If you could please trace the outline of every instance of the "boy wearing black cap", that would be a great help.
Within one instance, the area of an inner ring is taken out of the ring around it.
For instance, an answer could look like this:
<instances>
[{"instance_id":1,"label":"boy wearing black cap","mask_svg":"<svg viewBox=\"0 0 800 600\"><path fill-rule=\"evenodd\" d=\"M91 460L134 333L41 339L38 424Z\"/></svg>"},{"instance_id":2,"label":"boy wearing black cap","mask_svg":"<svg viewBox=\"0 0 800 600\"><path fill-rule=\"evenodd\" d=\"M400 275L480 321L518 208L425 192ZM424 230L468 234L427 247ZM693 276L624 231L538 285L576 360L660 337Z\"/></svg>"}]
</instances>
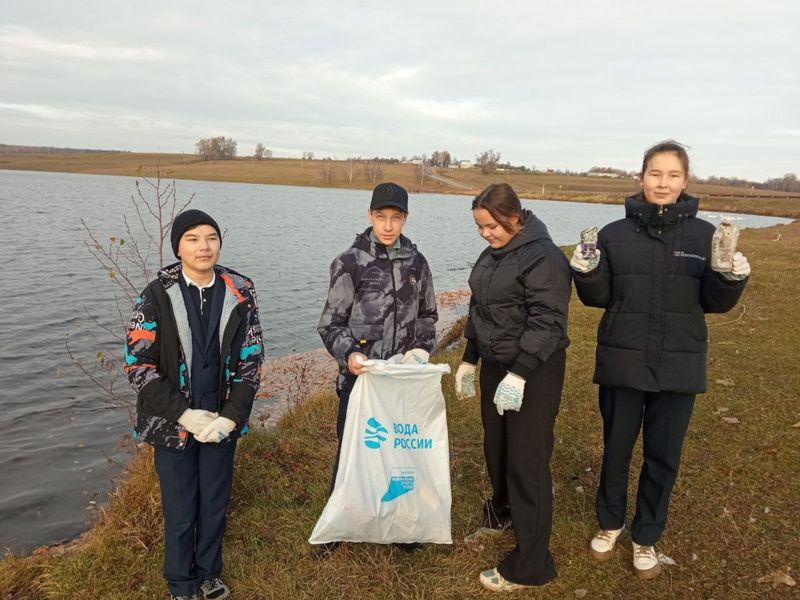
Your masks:
<instances>
[{"instance_id":1,"label":"boy wearing black cap","mask_svg":"<svg viewBox=\"0 0 800 600\"><path fill-rule=\"evenodd\" d=\"M217 265L222 242L219 226L207 213L189 209L173 219L170 245L180 261L163 269L137 299L127 331L125 357L127 375L138 397L134 439L154 445L154 462L160 481L165 531L164 575L173 599L221 599L230 595L220 576L222 568L222 542L233 474L233 462L237 438L247 431L247 422L259 384L263 349L255 289L251 280L227 268Z\"/></svg>"},{"instance_id":2,"label":"boy wearing black cap","mask_svg":"<svg viewBox=\"0 0 800 600\"><path fill-rule=\"evenodd\" d=\"M425 258L401 231L408 218L408 195L405 189L395 183L381 183L374 189L368 215L371 226L358 235L350 248L335 258L330 268L330 284L327 298L318 327L318 331L326 348L338 362L337 394L339 398L337 433L339 441L331 486L331 492L335 483L349 397L358 375L363 373L362 361L369 359L386 359L397 354L404 354L403 361L427 362L435 347L435 323L438 317L431 273ZM338 543L324 545L323 551L335 550Z\"/></svg>"}]
</instances>

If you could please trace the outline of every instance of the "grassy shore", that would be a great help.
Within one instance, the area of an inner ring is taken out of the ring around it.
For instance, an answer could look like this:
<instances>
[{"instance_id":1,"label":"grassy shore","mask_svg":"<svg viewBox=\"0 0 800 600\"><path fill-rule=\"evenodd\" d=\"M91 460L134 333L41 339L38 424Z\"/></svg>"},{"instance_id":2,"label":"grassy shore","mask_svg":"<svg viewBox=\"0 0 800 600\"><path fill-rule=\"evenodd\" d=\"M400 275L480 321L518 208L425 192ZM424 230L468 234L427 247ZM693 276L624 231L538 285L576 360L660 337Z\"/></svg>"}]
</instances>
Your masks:
<instances>
[{"instance_id":1,"label":"grassy shore","mask_svg":"<svg viewBox=\"0 0 800 600\"><path fill-rule=\"evenodd\" d=\"M367 177L363 164L350 182L342 162L334 162L333 177L327 182L323 179L320 160L283 159L264 161L242 158L230 161L204 161L197 155L127 153L104 153L100 154L0 155L0 169L66 172L88 174L135 176L143 169L151 174L159 165L169 178L214 181L361 189L372 189L375 185ZM421 184L412 164L382 165L381 181L393 181L415 192L446 193L474 195L493 182L505 181L511 184L521 197L583 202L622 203L625 197L639 189L636 180L538 174L496 173L486 176L476 169L434 169L435 173L472 188L464 189L427 177ZM800 218L800 198L775 192L699 184L692 184L688 190L701 198L701 209Z\"/></svg>"},{"instance_id":2,"label":"grassy shore","mask_svg":"<svg viewBox=\"0 0 800 600\"><path fill-rule=\"evenodd\" d=\"M800 321L800 223L759 230L743 230L739 244L753 265L753 275L739 305L727 315L710 315L709 390L698 398L671 507L670 521L658 549L677 563L656 580L644 584L632 574L630 549L623 547L610 561L600 564L588 557L587 544L595 529L593 497L598 482L601 454L601 425L591 378L598 310L583 307L573 294L567 374L553 457L555 519L552 546L560 577L544 588L514 595L525 598L800 598L799 586L789 587L787 577L800 580L800 477L800 406L797 401L800 373L794 366L800 355L796 324ZM453 491L453 546L428 546L410 556L391 547L348 543L329 560L318 560L306 540L325 503L335 447L335 396L331 393L309 398L283 419L275 431L250 433L240 444L225 547L225 577L238 600L276 598L416 598L454 599L491 596L478 583L479 571L493 566L513 545L513 533L507 532L474 551L460 541L480 523L481 503L490 490L483 462L478 401L455 399L452 376L444 376L443 386L448 407ZM165 597L166 587L161 576L163 542L158 487L149 450L136 455L97 525L75 547L23 557L8 557L0 563L0 599L5 600L153 599ZM435 359L457 367L460 351L440 353Z\"/></svg>"}]
</instances>

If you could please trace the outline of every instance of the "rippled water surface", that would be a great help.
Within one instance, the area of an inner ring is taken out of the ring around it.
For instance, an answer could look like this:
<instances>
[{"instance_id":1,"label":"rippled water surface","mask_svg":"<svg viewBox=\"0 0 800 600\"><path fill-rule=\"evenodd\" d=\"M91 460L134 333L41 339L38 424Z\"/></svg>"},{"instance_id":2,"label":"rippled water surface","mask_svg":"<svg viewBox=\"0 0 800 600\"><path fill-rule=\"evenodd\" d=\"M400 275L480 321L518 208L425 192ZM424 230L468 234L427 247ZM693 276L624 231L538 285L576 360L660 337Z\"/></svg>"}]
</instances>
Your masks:
<instances>
[{"instance_id":1,"label":"rippled water surface","mask_svg":"<svg viewBox=\"0 0 800 600\"><path fill-rule=\"evenodd\" d=\"M109 409L100 391L78 378L65 349L65 337L86 366L92 366L98 349L94 336L120 354L120 345L87 318L87 309L109 327L120 329L113 298L118 295L124 313L130 307L84 245L88 237L80 222L81 217L101 241L113 236L124 237L123 214L136 221L131 196L136 191L134 178L48 173L0 171L0 214L3 227L3 283L0 287L0 545L20 552L81 533L94 510L92 502L103 502L125 454L115 448L121 437L130 431L125 411ZM178 198L186 201L194 193L193 207L211 213L226 232L220 262L253 277L258 291L268 356L273 358L321 347L315 328L327 289L328 268L333 257L348 247L356 234L366 228L370 192L347 190L190 181L177 181ZM412 195L409 221L404 231L428 258L437 291L465 288L470 266L484 247L471 218L470 196ZM624 215L622 206L532 201L523 203L544 220L557 244L576 243L580 230L590 225L601 226ZM769 217L732 215L740 227L761 227L788 221ZM719 213L702 217L718 222Z\"/></svg>"}]
</instances>

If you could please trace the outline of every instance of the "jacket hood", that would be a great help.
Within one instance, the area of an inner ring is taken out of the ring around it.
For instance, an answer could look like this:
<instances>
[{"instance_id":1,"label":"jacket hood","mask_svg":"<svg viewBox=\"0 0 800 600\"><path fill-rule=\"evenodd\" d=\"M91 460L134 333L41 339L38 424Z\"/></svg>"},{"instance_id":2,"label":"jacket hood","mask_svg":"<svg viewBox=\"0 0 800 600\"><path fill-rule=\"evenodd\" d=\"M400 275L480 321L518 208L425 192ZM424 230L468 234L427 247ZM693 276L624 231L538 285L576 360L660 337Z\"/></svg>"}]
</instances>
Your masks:
<instances>
[{"instance_id":1,"label":"jacket hood","mask_svg":"<svg viewBox=\"0 0 800 600\"><path fill-rule=\"evenodd\" d=\"M361 250L369 254L375 258L387 258L387 252L385 249L385 245L372 241L370 235L373 229L372 227L368 227L363 233L357 235L351 247ZM415 246L408 238L401 234L399 238L401 245L400 251L396 258L408 258L412 257Z\"/></svg>"},{"instance_id":2,"label":"jacket hood","mask_svg":"<svg viewBox=\"0 0 800 600\"><path fill-rule=\"evenodd\" d=\"M522 214L522 227L511 239L506 245L491 252L494 257L499 258L507 253L515 250L524 245L541 240L552 241L551 237L544 222L537 218L531 210L527 209L523 209Z\"/></svg>"},{"instance_id":3,"label":"jacket hood","mask_svg":"<svg viewBox=\"0 0 800 600\"><path fill-rule=\"evenodd\" d=\"M626 217L634 219L639 226L645 227L658 218L659 209L661 205L650 203L645 200L643 194L639 193L626 199L625 203ZM663 224L668 225L677 223L682 219L696 217L699 205L699 199L682 192L674 204L664 205Z\"/></svg>"}]
</instances>

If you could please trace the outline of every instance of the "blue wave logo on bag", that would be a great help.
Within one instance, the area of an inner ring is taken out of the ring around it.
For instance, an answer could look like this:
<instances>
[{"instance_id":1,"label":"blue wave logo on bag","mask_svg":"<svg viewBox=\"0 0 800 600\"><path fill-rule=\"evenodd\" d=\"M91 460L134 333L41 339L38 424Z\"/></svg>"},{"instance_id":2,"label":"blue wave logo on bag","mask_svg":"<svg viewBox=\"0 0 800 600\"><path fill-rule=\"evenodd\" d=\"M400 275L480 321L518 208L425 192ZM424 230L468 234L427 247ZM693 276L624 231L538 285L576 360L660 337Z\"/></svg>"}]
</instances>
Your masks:
<instances>
[{"instance_id":1,"label":"blue wave logo on bag","mask_svg":"<svg viewBox=\"0 0 800 600\"><path fill-rule=\"evenodd\" d=\"M372 416L367 422L367 427L365 431L365 445L371 449L379 449L382 442L386 441L386 436L381 434L388 434L388 430Z\"/></svg>"},{"instance_id":2,"label":"blue wave logo on bag","mask_svg":"<svg viewBox=\"0 0 800 600\"><path fill-rule=\"evenodd\" d=\"M381 502L389 502L401 496L414 490L417 473L417 468L392 468L388 490L381 499Z\"/></svg>"}]
</instances>

